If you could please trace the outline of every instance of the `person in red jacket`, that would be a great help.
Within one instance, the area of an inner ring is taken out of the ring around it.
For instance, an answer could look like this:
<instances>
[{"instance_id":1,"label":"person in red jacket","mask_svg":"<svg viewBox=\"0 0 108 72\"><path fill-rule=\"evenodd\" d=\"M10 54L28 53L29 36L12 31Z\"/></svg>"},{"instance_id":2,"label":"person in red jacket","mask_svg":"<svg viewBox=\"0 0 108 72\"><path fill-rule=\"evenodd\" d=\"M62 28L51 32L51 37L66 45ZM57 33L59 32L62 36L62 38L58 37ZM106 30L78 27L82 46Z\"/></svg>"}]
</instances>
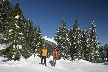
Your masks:
<instances>
[{"instance_id":1,"label":"person in red jacket","mask_svg":"<svg viewBox=\"0 0 108 72\"><path fill-rule=\"evenodd\" d=\"M54 48L54 51L53 49L52 53L53 58L52 65L54 68L56 64L56 60L58 59L58 52L56 48Z\"/></svg>"}]
</instances>

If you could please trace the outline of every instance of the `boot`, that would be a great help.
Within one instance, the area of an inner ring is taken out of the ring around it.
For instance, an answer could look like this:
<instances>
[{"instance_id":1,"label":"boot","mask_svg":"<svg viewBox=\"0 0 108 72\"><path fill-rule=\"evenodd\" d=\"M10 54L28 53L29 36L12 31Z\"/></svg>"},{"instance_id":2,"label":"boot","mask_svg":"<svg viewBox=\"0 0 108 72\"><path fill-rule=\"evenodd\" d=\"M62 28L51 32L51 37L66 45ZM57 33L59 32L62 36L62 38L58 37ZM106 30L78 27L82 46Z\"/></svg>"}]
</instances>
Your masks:
<instances>
[{"instance_id":1,"label":"boot","mask_svg":"<svg viewBox=\"0 0 108 72\"><path fill-rule=\"evenodd\" d=\"M55 68L55 64L56 64L54 61L54 66Z\"/></svg>"},{"instance_id":2,"label":"boot","mask_svg":"<svg viewBox=\"0 0 108 72\"><path fill-rule=\"evenodd\" d=\"M52 67L54 67L54 60L52 63Z\"/></svg>"}]
</instances>

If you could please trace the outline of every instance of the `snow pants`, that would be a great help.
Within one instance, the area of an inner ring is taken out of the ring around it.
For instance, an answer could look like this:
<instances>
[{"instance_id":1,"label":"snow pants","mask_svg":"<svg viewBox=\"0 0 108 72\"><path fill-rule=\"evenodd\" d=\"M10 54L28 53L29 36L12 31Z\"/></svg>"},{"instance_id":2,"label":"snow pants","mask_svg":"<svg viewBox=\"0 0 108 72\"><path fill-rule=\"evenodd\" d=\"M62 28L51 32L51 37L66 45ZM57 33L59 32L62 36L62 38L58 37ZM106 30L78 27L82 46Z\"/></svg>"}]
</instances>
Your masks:
<instances>
[{"instance_id":1,"label":"snow pants","mask_svg":"<svg viewBox=\"0 0 108 72\"><path fill-rule=\"evenodd\" d=\"M44 63L46 66L46 56L42 56L41 59L41 65L43 63L43 59L44 59Z\"/></svg>"},{"instance_id":2,"label":"snow pants","mask_svg":"<svg viewBox=\"0 0 108 72\"><path fill-rule=\"evenodd\" d=\"M55 68L57 57L53 57L52 67L53 65Z\"/></svg>"}]
</instances>

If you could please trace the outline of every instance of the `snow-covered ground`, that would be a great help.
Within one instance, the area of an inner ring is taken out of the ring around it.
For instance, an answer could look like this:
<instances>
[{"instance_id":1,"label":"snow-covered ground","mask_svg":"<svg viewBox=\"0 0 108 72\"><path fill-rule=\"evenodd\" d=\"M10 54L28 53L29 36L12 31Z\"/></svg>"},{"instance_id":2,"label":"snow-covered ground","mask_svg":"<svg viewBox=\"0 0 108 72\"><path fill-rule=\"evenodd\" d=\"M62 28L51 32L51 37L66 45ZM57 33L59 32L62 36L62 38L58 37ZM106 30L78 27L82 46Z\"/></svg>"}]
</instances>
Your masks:
<instances>
[{"instance_id":1,"label":"snow-covered ground","mask_svg":"<svg viewBox=\"0 0 108 72\"><path fill-rule=\"evenodd\" d=\"M47 64L48 66L41 65L39 64L40 62L40 58L38 57L31 56L30 58L26 60L23 58L22 57L20 61L15 61L15 62L13 61L3 62L4 59L4 61L6 60L2 57L0 57L0 72L56 72L54 71L58 72L62 71L60 72L108 72L108 62L105 66L104 63L100 63L96 64L97 63L92 63L82 60L72 62L67 60L64 60L60 59L62 60L57 60L57 63L55 68L52 68L51 66L51 62L52 58L50 57L51 58L47 58ZM1 45L0 43L0 50L4 49L10 45L11 44L7 45L3 44ZM44 37L43 38L47 40L55 43L56 45L56 43L53 39L53 38L51 39L46 36Z\"/></svg>"},{"instance_id":2,"label":"snow-covered ground","mask_svg":"<svg viewBox=\"0 0 108 72\"><path fill-rule=\"evenodd\" d=\"M35 59L32 55L30 58L26 60L22 58L20 59L22 60L18 61L14 62L14 61L3 62L1 61L5 59L1 57L0 58L0 72L61 72L59 71L64 72L108 72L108 65L104 65L103 63L98 64L92 63L82 60L71 62L67 60L64 60L60 59L62 60L57 60L57 64L55 68L52 68L50 62L51 64L51 58L47 58L47 65L49 66L40 65L39 62L40 64L40 59L39 57L35 57Z\"/></svg>"}]
</instances>

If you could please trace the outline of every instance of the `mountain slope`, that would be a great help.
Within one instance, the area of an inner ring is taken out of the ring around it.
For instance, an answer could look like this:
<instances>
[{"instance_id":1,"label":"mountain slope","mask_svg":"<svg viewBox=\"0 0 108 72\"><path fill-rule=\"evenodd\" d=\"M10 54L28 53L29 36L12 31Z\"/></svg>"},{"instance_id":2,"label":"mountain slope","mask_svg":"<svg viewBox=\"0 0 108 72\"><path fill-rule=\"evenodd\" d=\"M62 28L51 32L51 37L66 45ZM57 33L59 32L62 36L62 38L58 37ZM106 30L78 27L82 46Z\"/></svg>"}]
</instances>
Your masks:
<instances>
[{"instance_id":1,"label":"mountain slope","mask_svg":"<svg viewBox=\"0 0 108 72\"><path fill-rule=\"evenodd\" d=\"M57 45L57 43L52 36L52 38L49 38L46 36L42 38L44 38L44 39Z\"/></svg>"}]
</instances>

